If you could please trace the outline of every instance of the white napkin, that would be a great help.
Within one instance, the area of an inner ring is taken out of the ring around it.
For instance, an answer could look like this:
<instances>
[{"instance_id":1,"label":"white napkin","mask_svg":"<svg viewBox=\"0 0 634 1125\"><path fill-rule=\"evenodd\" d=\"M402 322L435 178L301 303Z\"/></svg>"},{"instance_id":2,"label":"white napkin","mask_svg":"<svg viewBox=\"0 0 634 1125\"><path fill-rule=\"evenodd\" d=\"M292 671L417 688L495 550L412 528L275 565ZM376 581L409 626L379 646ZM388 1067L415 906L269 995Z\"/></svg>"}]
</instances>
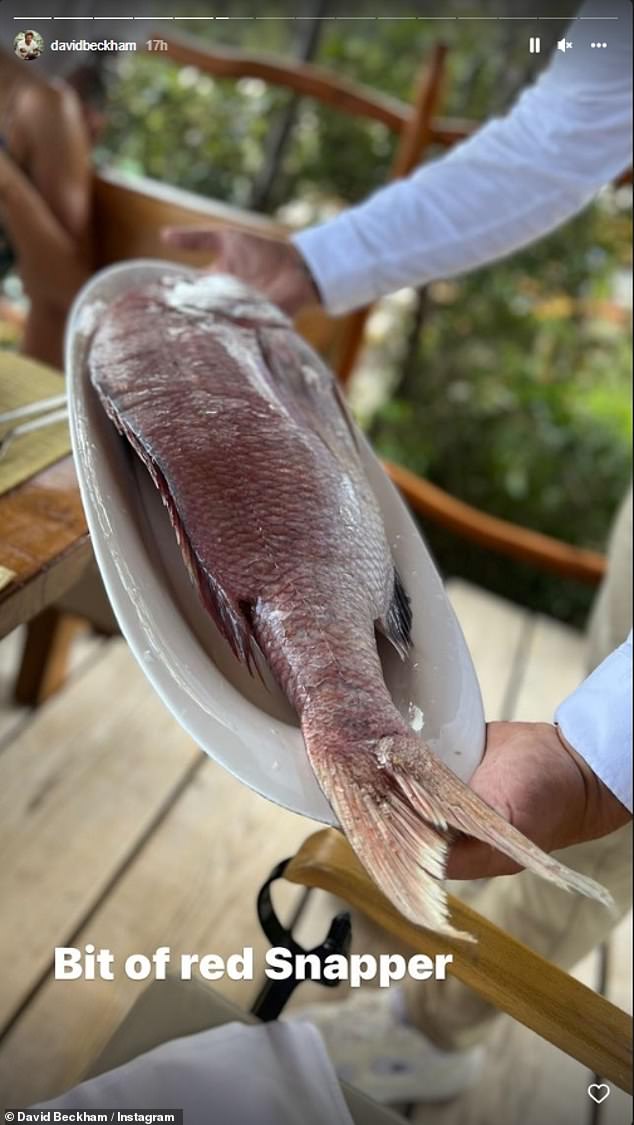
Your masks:
<instances>
[{"instance_id":1,"label":"white napkin","mask_svg":"<svg viewBox=\"0 0 634 1125\"><path fill-rule=\"evenodd\" d=\"M184 1125L294 1125L354 1125L318 1031L311 1024L274 1022L255 1026L231 1023L188 1037L172 1040L116 1069L82 1083L55 1100L40 1104L37 1108L94 1110L101 1109L183 1109Z\"/></svg>"}]
</instances>

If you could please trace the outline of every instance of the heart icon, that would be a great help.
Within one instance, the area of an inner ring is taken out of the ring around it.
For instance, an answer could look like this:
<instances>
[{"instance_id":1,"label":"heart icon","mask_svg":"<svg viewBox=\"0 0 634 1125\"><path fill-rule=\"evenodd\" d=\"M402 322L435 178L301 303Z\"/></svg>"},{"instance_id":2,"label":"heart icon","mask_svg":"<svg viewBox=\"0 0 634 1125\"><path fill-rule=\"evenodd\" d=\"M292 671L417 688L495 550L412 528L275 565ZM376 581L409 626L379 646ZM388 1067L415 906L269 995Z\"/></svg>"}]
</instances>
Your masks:
<instances>
[{"instance_id":1,"label":"heart icon","mask_svg":"<svg viewBox=\"0 0 634 1125\"><path fill-rule=\"evenodd\" d=\"M610 1087L606 1084L591 1084L587 1090L588 1095L598 1104L601 1104L610 1094Z\"/></svg>"}]
</instances>

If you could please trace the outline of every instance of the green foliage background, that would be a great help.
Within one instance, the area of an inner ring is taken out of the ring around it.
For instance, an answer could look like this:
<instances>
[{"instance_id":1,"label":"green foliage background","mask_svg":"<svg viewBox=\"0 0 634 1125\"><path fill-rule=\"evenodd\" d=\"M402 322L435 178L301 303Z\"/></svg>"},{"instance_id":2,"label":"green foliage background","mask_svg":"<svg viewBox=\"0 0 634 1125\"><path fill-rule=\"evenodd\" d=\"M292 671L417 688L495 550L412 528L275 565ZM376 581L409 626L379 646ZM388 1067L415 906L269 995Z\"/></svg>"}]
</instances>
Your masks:
<instances>
[{"instance_id":1,"label":"green foliage background","mask_svg":"<svg viewBox=\"0 0 634 1125\"><path fill-rule=\"evenodd\" d=\"M611 516L631 476L630 333L623 321L589 314L590 302L610 301L616 274L629 268L631 239L630 191L613 189L558 231L519 254L458 280L430 286L420 332L405 324L398 330L411 337L407 363L386 372L394 396L368 424L378 449L482 509L581 545L603 548ZM192 69L173 66L163 56L135 55L110 64L107 75L108 127L97 154L100 160L242 206L249 205L272 125L288 104L290 95L255 81L217 82ZM423 20L328 22L323 23L316 62L396 96L409 99L419 66L441 34L450 47L450 75L442 113L478 119L504 111L545 58L528 55L526 41L533 28L513 22L482 24ZM307 219L359 199L385 180L395 145L387 130L302 101L297 105L295 126L266 208L273 212L290 200L304 200ZM428 527L426 534L445 573L462 575L514 599L578 623L583 620L592 592L498 558ZM223 44L296 54L301 25L282 21L223 23ZM539 26L544 48L556 41L566 25L553 20ZM217 43L212 24L191 25L199 42L204 34Z\"/></svg>"}]
</instances>

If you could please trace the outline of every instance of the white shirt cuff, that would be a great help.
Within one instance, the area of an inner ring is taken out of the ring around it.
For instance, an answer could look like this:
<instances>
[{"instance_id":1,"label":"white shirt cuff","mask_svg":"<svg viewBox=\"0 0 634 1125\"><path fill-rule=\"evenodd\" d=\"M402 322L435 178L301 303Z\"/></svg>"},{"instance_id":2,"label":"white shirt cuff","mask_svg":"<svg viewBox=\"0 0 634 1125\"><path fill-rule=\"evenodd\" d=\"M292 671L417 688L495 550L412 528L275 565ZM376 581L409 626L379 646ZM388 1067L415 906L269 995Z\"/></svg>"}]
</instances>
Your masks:
<instances>
[{"instance_id":1,"label":"white shirt cuff","mask_svg":"<svg viewBox=\"0 0 634 1125\"><path fill-rule=\"evenodd\" d=\"M567 741L585 760L593 771L630 812L632 811L632 633L628 640L610 655L557 709L555 719Z\"/></svg>"},{"instance_id":2,"label":"white shirt cuff","mask_svg":"<svg viewBox=\"0 0 634 1125\"><path fill-rule=\"evenodd\" d=\"M364 229L357 210L351 209L334 219L296 234L291 240L307 263L318 290L323 306L330 315L338 315L348 312L352 307L359 308L371 303L382 295L376 284L375 273L376 261L372 247L364 248Z\"/></svg>"}]
</instances>

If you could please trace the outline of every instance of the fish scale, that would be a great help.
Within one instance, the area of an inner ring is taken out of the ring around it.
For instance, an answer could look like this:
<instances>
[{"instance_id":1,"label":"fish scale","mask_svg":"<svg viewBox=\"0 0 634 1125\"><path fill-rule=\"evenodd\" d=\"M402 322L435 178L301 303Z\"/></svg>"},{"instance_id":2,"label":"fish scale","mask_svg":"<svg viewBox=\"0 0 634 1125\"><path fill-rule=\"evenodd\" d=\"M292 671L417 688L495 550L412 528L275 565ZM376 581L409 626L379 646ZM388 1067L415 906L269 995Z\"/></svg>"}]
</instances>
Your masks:
<instances>
[{"instance_id":1,"label":"fish scale","mask_svg":"<svg viewBox=\"0 0 634 1125\"><path fill-rule=\"evenodd\" d=\"M609 905L610 897L600 885L571 871L531 843L459 780L409 727L388 693L377 647L376 631L384 633L404 658L410 645L411 612L408 598L394 564L378 505L363 471L353 425L333 376L278 309L231 277L208 275L197 278L171 276L119 297L102 313L88 354L92 381L110 418L146 466L168 510L184 560L203 604L239 659L255 672L258 649L298 715L308 756L319 783L361 861L389 899L413 922L462 938L450 925L442 879L449 844L458 830L494 846L564 888L584 893Z\"/></svg>"}]
</instances>

